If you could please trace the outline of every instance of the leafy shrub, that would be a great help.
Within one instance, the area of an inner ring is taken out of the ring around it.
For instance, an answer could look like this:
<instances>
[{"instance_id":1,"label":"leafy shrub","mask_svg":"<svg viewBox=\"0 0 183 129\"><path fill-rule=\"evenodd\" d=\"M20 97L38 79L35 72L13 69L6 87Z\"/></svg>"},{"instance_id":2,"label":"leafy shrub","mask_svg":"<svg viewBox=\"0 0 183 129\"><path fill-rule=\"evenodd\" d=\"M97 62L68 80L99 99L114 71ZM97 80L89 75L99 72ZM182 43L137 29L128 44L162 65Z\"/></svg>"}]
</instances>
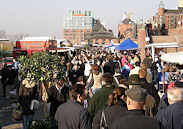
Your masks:
<instances>
[{"instance_id":1,"label":"leafy shrub","mask_svg":"<svg viewBox=\"0 0 183 129\"><path fill-rule=\"evenodd\" d=\"M57 77L58 78L62 79L64 76L66 71L64 67L61 63L61 60L59 56L57 55L52 55L48 53L44 52L37 52L39 53L35 53L30 57L22 56L18 59L21 65L20 66L20 75L22 79L22 80L26 78L30 79L31 81L36 83L39 84L40 82L47 81L51 81Z\"/></svg>"}]
</instances>

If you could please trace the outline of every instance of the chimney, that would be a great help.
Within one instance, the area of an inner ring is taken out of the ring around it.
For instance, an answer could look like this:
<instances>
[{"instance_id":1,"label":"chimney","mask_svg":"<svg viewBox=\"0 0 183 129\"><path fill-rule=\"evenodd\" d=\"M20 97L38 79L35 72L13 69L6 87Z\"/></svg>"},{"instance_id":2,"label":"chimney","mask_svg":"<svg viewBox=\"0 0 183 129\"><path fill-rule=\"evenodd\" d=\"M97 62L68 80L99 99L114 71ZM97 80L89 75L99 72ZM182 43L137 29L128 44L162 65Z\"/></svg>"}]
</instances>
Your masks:
<instances>
[{"instance_id":1,"label":"chimney","mask_svg":"<svg viewBox=\"0 0 183 129\"><path fill-rule=\"evenodd\" d=\"M140 53L142 61L144 60L145 56L145 47L147 43L145 40L146 36L145 26L143 24L138 30L138 43L140 51Z\"/></svg>"}]
</instances>

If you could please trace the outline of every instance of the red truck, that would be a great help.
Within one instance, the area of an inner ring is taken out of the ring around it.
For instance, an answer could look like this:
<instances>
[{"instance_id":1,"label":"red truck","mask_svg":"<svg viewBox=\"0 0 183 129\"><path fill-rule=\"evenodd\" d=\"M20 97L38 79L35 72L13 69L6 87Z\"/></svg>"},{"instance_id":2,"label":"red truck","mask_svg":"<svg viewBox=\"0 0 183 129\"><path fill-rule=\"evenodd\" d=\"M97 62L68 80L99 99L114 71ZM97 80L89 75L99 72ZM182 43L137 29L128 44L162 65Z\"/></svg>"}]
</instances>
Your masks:
<instances>
[{"instance_id":1,"label":"red truck","mask_svg":"<svg viewBox=\"0 0 183 129\"><path fill-rule=\"evenodd\" d=\"M13 52L13 57L16 58L21 55L26 55L31 56L32 53L37 52L42 52L48 50L46 49L57 47L57 41L52 39L51 37L28 37L26 38L22 39L24 40L20 40L16 41L16 47L14 47Z\"/></svg>"}]
</instances>

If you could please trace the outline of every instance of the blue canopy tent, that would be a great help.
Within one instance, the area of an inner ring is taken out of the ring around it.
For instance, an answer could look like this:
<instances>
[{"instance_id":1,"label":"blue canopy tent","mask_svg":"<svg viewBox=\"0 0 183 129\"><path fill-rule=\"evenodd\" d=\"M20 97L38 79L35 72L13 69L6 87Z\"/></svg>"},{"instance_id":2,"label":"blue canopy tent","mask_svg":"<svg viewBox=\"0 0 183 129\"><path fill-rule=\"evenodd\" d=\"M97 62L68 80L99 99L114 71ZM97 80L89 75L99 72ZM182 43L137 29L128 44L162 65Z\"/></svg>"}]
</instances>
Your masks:
<instances>
[{"instance_id":1,"label":"blue canopy tent","mask_svg":"<svg viewBox=\"0 0 183 129\"><path fill-rule=\"evenodd\" d=\"M115 50L128 50L137 49L138 47L139 46L130 39L127 40L123 41L120 45L116 46Z\"/></svg>"}]
</instances>

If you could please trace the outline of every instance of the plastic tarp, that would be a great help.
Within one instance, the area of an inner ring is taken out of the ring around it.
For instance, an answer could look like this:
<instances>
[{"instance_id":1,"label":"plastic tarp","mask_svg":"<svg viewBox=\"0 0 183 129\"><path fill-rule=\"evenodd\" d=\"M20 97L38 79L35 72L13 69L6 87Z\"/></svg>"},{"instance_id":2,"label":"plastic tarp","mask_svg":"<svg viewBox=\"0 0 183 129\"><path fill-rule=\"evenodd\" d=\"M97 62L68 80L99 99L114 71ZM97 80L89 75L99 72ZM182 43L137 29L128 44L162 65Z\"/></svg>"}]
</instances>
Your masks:
<instances>
[{"instance_id":1,"label":"plastic tarp","mask_svg":"<svg viewBox=\"0 0 183 129\"><path fill-rule=\"evenodd\" d=\"M126 40L120 44L121 45L116 46L115 50L128 50L137 49L138 47L138 45L130 39L129 39L127 40Z\"/></svg>"},{"instance_id":2,"label":"plastic tarp","mask_svg":"<svg viewBox=\"0 0 183 129\"><path fill-rule=\"evenodd\" d=\"M173 63L181 65L183 65L183 52L177 52L175 53L170 53L164 54L161 56L161 60L162 60L168 63Z\"/></svg>"}]
</instances>

